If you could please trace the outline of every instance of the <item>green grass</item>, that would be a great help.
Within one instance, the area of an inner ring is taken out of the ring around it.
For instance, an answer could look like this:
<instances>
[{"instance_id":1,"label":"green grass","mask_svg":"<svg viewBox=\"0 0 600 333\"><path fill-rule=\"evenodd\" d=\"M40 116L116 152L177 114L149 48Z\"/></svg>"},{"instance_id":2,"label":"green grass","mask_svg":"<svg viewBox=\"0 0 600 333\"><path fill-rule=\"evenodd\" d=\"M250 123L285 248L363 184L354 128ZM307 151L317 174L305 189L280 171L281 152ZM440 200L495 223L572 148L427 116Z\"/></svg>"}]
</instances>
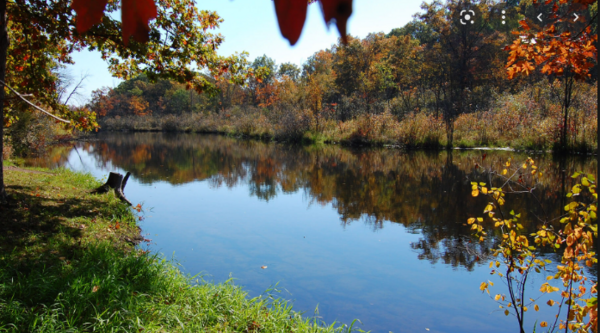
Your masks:
<instances>
[{"instance_id":1,"label":"green grass","mask_svg":"<svg viewBox=\"0 0 600 333\"><path fill-rule=\"evenodd\" d=\"M120 202L112 195L90 195L89 190L101 185L93 176L63 170L28 172L9 170L4 173L10 205L0 208L0 227L3 231L0 235L0 332L277 332L350 332L353 328L334 324L327 326L315 319L307 318L292 310L291 305L269 291L262 297L250 298L246 292L231 281L215 284L182 274L175 264L156 255L134 248L125 240L139 237L135 211Z\"/></svg>"}]
</instances>

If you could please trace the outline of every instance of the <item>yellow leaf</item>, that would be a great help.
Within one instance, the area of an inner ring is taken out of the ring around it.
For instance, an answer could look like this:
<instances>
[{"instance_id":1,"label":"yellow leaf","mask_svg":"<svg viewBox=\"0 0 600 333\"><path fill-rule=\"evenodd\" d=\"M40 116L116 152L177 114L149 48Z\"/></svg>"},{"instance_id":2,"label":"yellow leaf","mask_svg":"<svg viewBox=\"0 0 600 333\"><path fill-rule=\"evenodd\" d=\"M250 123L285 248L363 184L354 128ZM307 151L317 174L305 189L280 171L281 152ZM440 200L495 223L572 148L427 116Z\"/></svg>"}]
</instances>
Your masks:
<instances>
[{"instance_id":1,"label":"yellow leaf","mask_svg":"<svg viewBox=\"0 0 600 333\"><path fill-rule=\"evenodd\" d=\"M506 170L508 169L504 169L502 172L502 175L506 175L508 171Z\"/></svg>"},{"instance_id":2,"label":"yellow leaf","mask_svg":"<svg viewBox=\"0 0 600 333\"><path fill-rule=\"evenodd\" d=\"M482 282L480 286L480 289L483 293L483 291L487 291L489 295L488 284L486 282Z\"/></svg>"},{"instance_id":3,"label":"yellow leaf","mask_svg":"<svg viewBox=\"0 0 600 333\"><path fill-rule=\"evenodd\" d=\"M587 177L583 177L582 180L582 185L588 187L590 185L589 181Z\"/></svg>"},{"instance_id":4,"label":"yellow leaf","mask_svg":"<svg viewBox=\"0 0 600 333\"><path fill-rule=\"evenodd\" d=\"M481 191L483 194L487 194L488 192L487 188L486 187L482 187L481 190Z\"/></svg>"},{"instance_id":5,"label":"yellow leaf","mask_svg":"<svg viewBox=\"0 0 600 333\"><path fill-rule=\"evenodd\" d=\"M468 220L468 224L473 224L475 222L475 218L469 218Z\"/></svg>"},{"instance_id":6,"label":"yellow leaf","mask_svg":"<svg viewBox=\"0 0 600 333\"><path fill-rule=\"evenodd\" d=\"M546 303L550 306L553 306L556 302L554 300L550 300Z\"/></svg>"},{"instance_id":7,"label":"yellow leaf","mask_svg":"<svg viewBox=\"0 0 600 333\"><path fill-rule=\"evenodd\" d=\"M472 191L472 196L475 197L477 197L479 194L479 190L475 189Z\"/></svg>"},{"instance_id":8,"label":"yellow leaf","mask_svg":"<svg viewBox=\"0 0 600 333\"><path fill-rule=\"evenodd\" d=\"M539 311L539 306L536 304L534 307L535 311Z\"/></svg>"},{"instance_id":9,"label":"yellow leaf","mask_svg":"<svg viewBox=\"0 0 600 333\"><path fill-rule=\"evenodd\" d=\"M525 312L529 309L527 307L523 307L523 311Z\"/></svg>"},{"instance_id":10,"label":"yellow leaf","mask_svg":"<svg viewBox=\"0 0 600 333\"><path fill-rule=\"evenodd\" d=\"M495 297L495 301L498 301L501 297L500 293L499 295L498 293Z\"/></svg>"},{"instance_id":11,"label":"yellow leaf","mask_svg":"<svg viewBox=\"0 0 600 333\"><path fill-rule=\"evenodd\" d=\"M577 208L578 204L579 203L575 202L576 201L570 203L564 207L564 210L567 211Z\"/></svg>"},{"instance_id":12,"label":"yellow leaf","mask_svg":"<svg viewBox=\"0 0 600 333\"><path fill-rule=\"evenodd\" d=\"M541 328L542 327L547 327L548 326L547 322L543 321L540 323Z\"/></svg>"},{"instance_id":13,"label":"yellow leaf","mask_svg":"<svg viewBox=\"0 0 600 333\"><path fill-rule=\"evenodd\" d=\"M527 165L525 162L522 166L523 169L527 169Z\"/></svg>"}]
</instances>

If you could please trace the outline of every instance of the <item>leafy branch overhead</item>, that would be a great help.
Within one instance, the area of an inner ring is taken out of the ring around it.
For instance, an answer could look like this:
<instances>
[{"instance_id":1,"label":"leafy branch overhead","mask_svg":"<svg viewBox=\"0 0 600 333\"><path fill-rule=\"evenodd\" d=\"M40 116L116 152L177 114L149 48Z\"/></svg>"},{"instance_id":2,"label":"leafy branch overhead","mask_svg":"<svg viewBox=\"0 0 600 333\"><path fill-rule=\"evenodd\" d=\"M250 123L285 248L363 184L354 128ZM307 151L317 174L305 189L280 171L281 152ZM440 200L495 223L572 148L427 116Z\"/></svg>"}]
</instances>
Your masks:
<instances>
[{"instance_id":1,"label":"leafy branch overhead","mask_svg":"<svg viewBox=\"0 0 600 333\"><path fill-rule=\"evenodd\" d=\"M122 33L124 45L128 45L130 38L140 42L148 42L151 29L149 25L150 20L157 18L159 14L155 3L151 0L122 0ZM298 41L306 18L307 6L317 0L274 0L275 8L281 33L293 45ZM79 33L84 33L96 25L101 23L108 0L73 0L71 6L77 14L76 28ZM345 44L346 40L346 23L352 12L352 0L319 0L327 25L335 22Z\"/></svg>"}]
</instances>

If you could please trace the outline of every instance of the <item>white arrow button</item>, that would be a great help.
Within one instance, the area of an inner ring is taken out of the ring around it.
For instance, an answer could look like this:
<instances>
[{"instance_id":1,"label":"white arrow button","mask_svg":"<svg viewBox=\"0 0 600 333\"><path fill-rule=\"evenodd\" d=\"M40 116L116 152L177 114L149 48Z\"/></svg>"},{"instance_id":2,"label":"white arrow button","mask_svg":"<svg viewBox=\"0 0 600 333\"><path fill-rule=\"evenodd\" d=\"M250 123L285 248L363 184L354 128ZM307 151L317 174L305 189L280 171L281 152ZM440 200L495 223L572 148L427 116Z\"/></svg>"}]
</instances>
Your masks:
<instances>
[{"instance_id":1,"label":"white arrow button","mask_svg":"<svg viewBox=\"0 0 600 333\"><path fill-rule=\"evenodd\" d=\"M574 23L575 22L578 20L579 17L576 13L573 14L575 17Z\"/></svg>"},{"instance_id":2,"label":"white arrow button","mask_svg":"<svg viewBox=\"0 0 600 333\"><path fill-rule=\"evenodd\" d=\"M540 22L542 22L542 17L541 19L542 14L540 13L537 17Z\"/></svg>"}]
</instances>

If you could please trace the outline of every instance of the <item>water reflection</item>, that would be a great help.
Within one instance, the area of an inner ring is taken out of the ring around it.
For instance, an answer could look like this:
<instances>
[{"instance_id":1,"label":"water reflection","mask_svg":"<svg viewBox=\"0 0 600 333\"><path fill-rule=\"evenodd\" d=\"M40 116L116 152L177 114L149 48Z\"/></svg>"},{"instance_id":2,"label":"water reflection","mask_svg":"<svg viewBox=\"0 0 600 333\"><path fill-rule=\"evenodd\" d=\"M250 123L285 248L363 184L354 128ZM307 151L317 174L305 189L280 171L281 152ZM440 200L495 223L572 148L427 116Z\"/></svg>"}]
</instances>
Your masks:
<instances>
[{"instance_id":1,"label":"water reflection","mask_svg":"<svg viewBox=\"0 0 600 333\"><path fill-rule=\"evenodd\" d=\"M492 236L483 243L471 242L469 227L464 222L479 212L487 200L483 197L473 198L470 194L470 181L488 181L488 177L473 165L481 160L481 151L456 152L417 152L401 153L397 150L381 149L345 149L337 146L315 147L301 147L253 141L244 141L218 136L199 136L190 134L134 133L119 133L101 136L98 141L79 143L74 152L84 151L93 156L100 167L115 166L128 171L142 184L164 181L177 186L195 181L208 181L214 188L225 187L232 188L242 184L247 185L251 196L268 201L283 193L303 192L310 204L329 205L337 209L342 227L361 220L375 230L382 228L384 221L399 223L412 232L420 235L420 240L409 245L420 259L472 270L476 263L485 261L489 255L488 250L496 240ZM521 195L507 198L507 206L523 214L522 223L532 233L539 220L559 215L564 204L565 191L572 186L569 175L578 170L596 174L596 160L583 158L554 159L546 154L533 157L546 174L536 192L541 201L540 205L533 196ZM47 158L28 161L32 164L67 165L71 146L55 149ZM509 158L524 160L528 156L505 152L488 152L485 164L498 166Z\"/></svg>"},{"instance_id":2,"label":"water reflection","mask_svg":"<svg viewBox=\"0 0 600 333\"><path fill-rule=\"evenodd\" d=\"M496 242L494 233L482 243L472 240L466 219L479 214L487 201L483 196L471 198L470 181L489 181L474 164L482 159L481 152L403 152L385 149L347 149L335 146L306 147L238 140L220 136L149 133L110 133L98 136L97 140L58 148L45 157L26 162L38 166L62 166L91 172L95 177L104 177L109 170L129 171L133 173L126 190L129 198L151 209L141 226L155 241L155 250L170 256L174 251L188 273L209 272L209 280L224 281L232 274L253 296L257 296L271 284L277 282L289 292L280 295L294 300L294 308L311 315L317 305L324 320L329 323L336 320L348 323L358 317L365 325L360 328L377 332L416 332L429 328L431 332L506 332L515 328L513 322L500 313L492 313L498 307L478 290L479 283L491 278L488 267L489 250ZM572 186L570 176L576 169L595 174L597 160L581 158L555 159L546 155L532 156L546 175L535 192L542 204L536 204L532 196L507 196L507 206L521 213L524 226L533 232L539 220L558 215L564 203L565 191ZM488 151L485 165L498 165L510 157L523 161L527 155ZM528 319L531 327L538 318L554 318L553 308L545 306ZM542 273L527 280L533 298L546 277ZM556 258L551 252L545 258Z\"/></svg>"}]
</instances>

